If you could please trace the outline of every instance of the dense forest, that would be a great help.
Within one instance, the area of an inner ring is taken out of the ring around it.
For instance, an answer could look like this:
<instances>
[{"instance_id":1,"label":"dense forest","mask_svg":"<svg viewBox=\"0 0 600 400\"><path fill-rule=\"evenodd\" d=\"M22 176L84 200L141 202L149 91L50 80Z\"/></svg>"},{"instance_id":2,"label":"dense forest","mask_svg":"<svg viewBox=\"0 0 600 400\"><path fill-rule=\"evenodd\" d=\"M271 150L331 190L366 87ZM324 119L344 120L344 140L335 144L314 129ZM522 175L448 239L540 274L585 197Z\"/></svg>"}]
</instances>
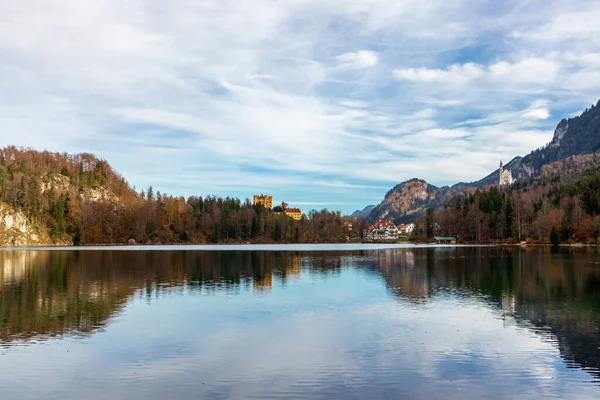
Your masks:
<instances>
[{"instance_id":1,"label":"dense forest","mask_svg":"<svg viewBox=\"0 0 600 400\"><path fill-rule=\"evenodd\" d=\"M139 193L129 186L125 179L114 171L108 163L90 154L70 155L7 147L0 150L0 202L10 206L24 214L30 222L48 233L52 243L94 244L110 244L127 243L132 239L139 243L217 243L240 242L263 243L279 242L292 243L338 242L347 238L340 213L323 210L310 212L299 221L260 206L255 206L248 200L243 201L234 198L204 197L176 197L156 192L151 187Z\"/></svg>"},{"instance_id":2,"label":"dense forest","mask_svg":"<svg viewBox=\"0 0 600 400\"><path fill-rule=\"evenodd\" d=\"M508 189L492 186L484 190L472 190L455 196L436 210L429 210L426 217L420 222L417 237L431 236L435 233L455 236L466 241L487 241L494 240L566 243L579 242L596 243L600 235L600 155L592 155L576 156L544 166L540 177L520 179Z\"/></svg>"}]
</instances>

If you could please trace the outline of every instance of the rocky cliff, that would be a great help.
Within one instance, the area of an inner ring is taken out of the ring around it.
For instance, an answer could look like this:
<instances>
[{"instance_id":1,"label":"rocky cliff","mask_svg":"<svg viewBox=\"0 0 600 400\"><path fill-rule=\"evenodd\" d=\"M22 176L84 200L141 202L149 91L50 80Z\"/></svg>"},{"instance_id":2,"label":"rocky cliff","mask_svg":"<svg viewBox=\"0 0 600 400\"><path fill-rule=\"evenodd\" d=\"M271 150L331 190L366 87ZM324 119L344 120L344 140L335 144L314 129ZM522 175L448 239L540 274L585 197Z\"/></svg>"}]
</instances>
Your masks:
<instances>
[{"instance_id":1,"label":"rocky cliff","mask_svg":"<svg viewBox=\"0 0 600 400\"><path fill-rule=\"evenodd\" d=\"M49 244L53 243L47 231L40 225L31 221L21 212L5 204L0 203L0 246L23 246Z\"/></svg>"}]
</instances>

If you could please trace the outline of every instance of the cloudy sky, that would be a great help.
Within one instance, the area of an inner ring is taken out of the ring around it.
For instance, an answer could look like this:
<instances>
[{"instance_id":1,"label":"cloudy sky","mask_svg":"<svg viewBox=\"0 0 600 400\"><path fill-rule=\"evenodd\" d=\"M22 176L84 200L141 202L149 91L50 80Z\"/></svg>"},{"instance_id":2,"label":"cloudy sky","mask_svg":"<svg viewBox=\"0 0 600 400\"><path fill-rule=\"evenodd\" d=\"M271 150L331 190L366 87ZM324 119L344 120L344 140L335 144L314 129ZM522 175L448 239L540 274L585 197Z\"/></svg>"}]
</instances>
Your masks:
<instances>
[{"instance_id":1,"label":"cloudy sky","mask_svg":"<svg viewBox=\"0 0 600 400\"><path fill-rule=\"evenodd\" d=\"M597 0L427 0L175 0L171 1L149 0L0 0L0 143L57 151L92 152L107 160L138 189L149 186L173 195L229 195L244 198L263 191L305 210L326 207L349 212L380 201L391 185L417 176L438 185L478 179L495 170L500 160L508 161L548 142L559 119L580 112L600 98L600 4Z\"/></svg>"}]
</instances>

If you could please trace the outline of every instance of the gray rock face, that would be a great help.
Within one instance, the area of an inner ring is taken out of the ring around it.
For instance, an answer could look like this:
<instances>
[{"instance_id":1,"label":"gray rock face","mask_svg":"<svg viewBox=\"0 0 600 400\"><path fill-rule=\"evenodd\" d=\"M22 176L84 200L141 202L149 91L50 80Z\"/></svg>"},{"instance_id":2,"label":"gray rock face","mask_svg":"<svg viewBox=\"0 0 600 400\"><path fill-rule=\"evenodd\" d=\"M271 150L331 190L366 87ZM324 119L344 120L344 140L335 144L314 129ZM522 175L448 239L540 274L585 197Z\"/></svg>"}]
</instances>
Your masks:
<instances>
[{"instance_id":1,"label":"gray rock face","mask_svg":"<svg viewBox=\"0 0 600 400\"><path fill-rule=\"evenodd\" d=\"M552 141L548 146L557 147L560 145L561 141L569 129L569 125L567 120L562 120L558 125L555 130Z\"/></svg>"}]
</instances>

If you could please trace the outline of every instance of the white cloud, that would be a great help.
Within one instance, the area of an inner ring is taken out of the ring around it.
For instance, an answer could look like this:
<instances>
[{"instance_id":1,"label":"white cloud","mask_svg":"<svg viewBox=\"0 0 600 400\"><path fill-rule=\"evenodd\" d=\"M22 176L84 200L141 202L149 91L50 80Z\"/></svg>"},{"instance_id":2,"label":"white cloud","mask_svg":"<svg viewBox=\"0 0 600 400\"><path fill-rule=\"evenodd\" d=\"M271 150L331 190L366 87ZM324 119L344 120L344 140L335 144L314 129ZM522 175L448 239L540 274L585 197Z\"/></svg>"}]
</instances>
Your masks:
<instances>
[{"instance_id":1,"label":"white cloud","mask_svg":"<svg viewBox=\"0 0 600 400\"><path fill-rule=\"evenodd\" d=\"M365 68L372 67L377 65L379 60L378 55L376 52L368 50L360 50L360 51L345 53L337 56L336 58L342 67L357 68Z\"/></svg>"},{"instance_id":2,"label":"white cloud","mask_svg":"<svg viewBox=\"0 0 600 400\"><path fill-rule=\"evenodd\" d=\"M463 84L471 80L481 77L484 73L482 66L471 63L467 63L463 65L454 64L446 69L415 68L397 69L393 70L394 75L399 79L418 82Z\"/></svg>"},{"instance_id":3,"label":"white cloud","mask_svg":"<svg viewBox=\"0 0 600 400\"><path fill-rule=\"evenodd\" d=\"M554 82L560 70L558 64L551 60L536 58L525 58L512 63L506 61L502 61L486 66L479 64L469 63L452 65L444 69L414 68L396 69L392 71L397 79L415 82L436 84L463 85L474 81L488 85L520 85L545 84Z\"/></svg>"},{"instance_id":4,"label":"white cloud","mask_svg":"<svg viewBox=\"0 0 600 400\"><path fill-rule=\"evenodd\" d=\"M534 119L539 119L544 120L549 118L550 116L550 111L545 107L541 107L539 108L532 108L524 111L522 115L523 115L523 118Z\"/></svg>"}]
</instances>

